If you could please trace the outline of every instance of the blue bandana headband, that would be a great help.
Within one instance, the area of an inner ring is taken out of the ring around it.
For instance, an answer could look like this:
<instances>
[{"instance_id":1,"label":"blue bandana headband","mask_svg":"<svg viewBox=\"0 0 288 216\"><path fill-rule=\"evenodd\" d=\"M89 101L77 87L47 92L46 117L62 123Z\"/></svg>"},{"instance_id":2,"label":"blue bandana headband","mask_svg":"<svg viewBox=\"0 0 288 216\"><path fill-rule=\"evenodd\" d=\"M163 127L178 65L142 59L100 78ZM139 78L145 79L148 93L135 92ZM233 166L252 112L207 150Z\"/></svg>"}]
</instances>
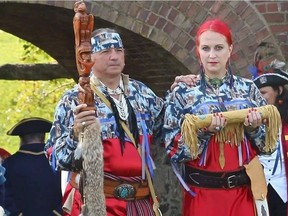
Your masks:
<instances>
[{"instance_id":1,"label":"blue bandana headband","mask_svg":"<svg viewBox=\"0 0 288 216\"><path fill-rule=\"evenodd\" d=\"M92 49L92 53L101 52L99 51L106 50L112 48L123 48L123 44L119 34L117 33L111 33L103 32L91 38Z\"/></svg>"}]
</instances>

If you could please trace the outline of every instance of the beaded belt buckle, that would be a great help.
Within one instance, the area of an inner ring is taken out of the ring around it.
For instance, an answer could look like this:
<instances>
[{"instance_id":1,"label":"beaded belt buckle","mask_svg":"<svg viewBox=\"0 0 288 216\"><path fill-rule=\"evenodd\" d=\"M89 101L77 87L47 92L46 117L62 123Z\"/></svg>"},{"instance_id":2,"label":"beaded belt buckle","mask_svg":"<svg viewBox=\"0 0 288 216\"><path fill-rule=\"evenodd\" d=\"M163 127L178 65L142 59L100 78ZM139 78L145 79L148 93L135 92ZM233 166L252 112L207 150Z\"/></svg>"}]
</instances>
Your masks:
<instances>
[{"instance_id":1,"label":"beaded belt buckle","mask_svg":"<svg viewBox=\"0 0 288 216\"><path fill-rule=\"evenodd\" d=\"M114 191L114 195L116 198L125 200L127 199L131 199L135 198L136 193L136 189L132 185L128 184L120 184L119 186L115 187Z\"/></svg>"}]
</instances>

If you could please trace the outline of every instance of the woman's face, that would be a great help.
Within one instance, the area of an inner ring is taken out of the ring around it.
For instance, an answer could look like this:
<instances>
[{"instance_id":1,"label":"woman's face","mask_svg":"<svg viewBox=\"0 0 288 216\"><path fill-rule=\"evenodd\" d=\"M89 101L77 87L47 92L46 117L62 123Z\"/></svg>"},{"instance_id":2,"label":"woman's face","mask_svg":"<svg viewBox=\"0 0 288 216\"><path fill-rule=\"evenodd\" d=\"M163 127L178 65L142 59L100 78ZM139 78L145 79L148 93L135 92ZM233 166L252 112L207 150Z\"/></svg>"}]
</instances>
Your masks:
<instances>
[{"instance_id":1,"label":"woman's face","mask_svg":"<svg viewBox=\"0 0 288 216\"><path fill-rule=\"evenodd\" d=\"M226 66L227 62L230 57L232 50L232 46L233 45L229 46L224 35L208 30L200 35L199 40L199 44L198 51L200 58L202 64L205 70L205 74L210 77L217 77L222 78L226 73Z\"/></svg>"},{"instance_id":2,"label":"woman's face","mask_svg":"<svg viewBox=\"0 0 288 216\"><path fill-rule=\"evenodd\" d=\"M278 96L280 92L278 92L283 90L283 89L281 90L282 87L279 87L279 90L272 89L274 88L270 86L265 86L267 87L263 87L259 89L263 97L266 99L267 103L271 105L275 105L276 103L277 96Z\"/></svg>"}]
</instances>

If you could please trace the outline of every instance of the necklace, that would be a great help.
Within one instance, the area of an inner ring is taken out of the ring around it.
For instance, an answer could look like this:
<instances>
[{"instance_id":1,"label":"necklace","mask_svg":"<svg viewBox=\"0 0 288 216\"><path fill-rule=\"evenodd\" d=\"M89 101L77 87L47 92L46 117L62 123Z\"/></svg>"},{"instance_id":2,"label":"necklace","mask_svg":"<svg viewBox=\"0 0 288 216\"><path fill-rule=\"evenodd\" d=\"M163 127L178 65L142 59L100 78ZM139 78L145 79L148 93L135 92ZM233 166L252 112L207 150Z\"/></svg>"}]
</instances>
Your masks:
<instances>
[{"instance_id":1,"label":"necklace","mask_svg":"<svg viewBox=\"0 0 288 216\"><path fill-rule=\"evenodd\" d=\"M122 94L123 91L122 90L119 85L115 90L113 90L108 87L106 87L107 89L108 94L113 95L118 95Z\"/></svg>"},{"instance_id":2,"label":"necklace","mask_svg":"<svg viewBox=\"0 0 288 216\"><path fill-rule=\"evenodd\" d=\"M124 85L122 79L120 79L120 82L116 89L114 90L106 86L103 82L99 80L99 81L102 85L103 86L104 86L109 95L119 95L123 93Z\"/></svg>"},{"instance_id":3,"label":"necklace","mask_svg":"<svg viewBox=\"0 0 288 216\"><path fill-rule=\"evenodd\" d=\"M206 80L211 86L212 87L215 89L218 89L221 84L222 84L225 77L225 76L221 78L212 78L208 77L205 73L205 78Z\"/></svg>"},{"instance_id":4,"label":"necklace","mask_svg":"<svg viewBox=\"0 0 288 216\"><path fill-rule=\"evenodd\" d=\"M114 101L119 114L119 116L122 120L126 121L129 115L127 103L125 98L123 94L121 94L118 101L116 98L112 97L113 101Z\"/></svg>"},{"instance_id":5,"label":"necklace","mask_svg":"<svg viewBox=\"0 0 288 216\"><path fill-rule=\"evenodd\" d=\"M209 78L205 73L205 79L208 83L208 87L212 93L214 93L217 99L219 106L219 107L221 110L222 111L227 111L227 110L222 99L219 95L220 92L219 91L220 86L223 82L223 80L224 80L226 76L225 76L222 78Z\"/></svg>"},{"instance_id":6,"label":"necklace","mask_svg":"<svg viewBox=\"0 0 288 216\"><path fill-rule=\"evenodd\" d=\"M114 102L118 111L119 115L120 118L125 121L127 120L129 115L127 103L125 98L123 90L124 88L123 80L121 78L119 85L115 90L111 89L105 85L105 84L100 81L101 83L105 88L108 94L111 95ZM112 95L118 95L118 99L112 96Z\"/></svg>"},{"instance_id":7,"label":"necklace","mask_svg":"<svg viewBox=\"0 0 288 216\"><path fill-rule=\"evenodd\" d=\"M216 88L220 86L222 82L222 79L216 78L213 78L209 79L210 84L214 87L216 87Z\"/></svg>"}]
</instances>

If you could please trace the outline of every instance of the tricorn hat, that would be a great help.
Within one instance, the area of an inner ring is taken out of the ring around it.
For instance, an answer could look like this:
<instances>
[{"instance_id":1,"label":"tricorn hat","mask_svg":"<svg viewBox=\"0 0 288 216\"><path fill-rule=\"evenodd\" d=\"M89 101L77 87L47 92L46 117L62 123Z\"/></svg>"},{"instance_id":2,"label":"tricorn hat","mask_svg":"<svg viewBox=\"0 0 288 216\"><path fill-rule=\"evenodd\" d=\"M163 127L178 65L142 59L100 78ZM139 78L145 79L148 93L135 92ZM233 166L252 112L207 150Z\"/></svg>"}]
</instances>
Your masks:
<instances>
[{"instance_id":1,"label":"tricorn hat","mask_svg":"<svg viewBox=\"0 0 288 216\"><path fill-rule=\"evenodd\" d=\"M253 81L259 89L260 88L267 86L283 86L287 84L288 84L288 74L284 72L279 69L274 69L274 72L272 73L265 73L255 78Z\"/></svg>"},{"instance_id":2,"label":"tricorn hat","mask_svg":"<svg viewBox=\"0 0 288 216\"><path fill-rule=\"evenodd\" d=\"M44 133L49 132L52 126L52 125L51 121L38 117L30 117L32 118L27 118L23 119L11 128L7 133L7 135L15 136L17 135L18 136L35 133Z\"/></svg>"}]
</instances>

